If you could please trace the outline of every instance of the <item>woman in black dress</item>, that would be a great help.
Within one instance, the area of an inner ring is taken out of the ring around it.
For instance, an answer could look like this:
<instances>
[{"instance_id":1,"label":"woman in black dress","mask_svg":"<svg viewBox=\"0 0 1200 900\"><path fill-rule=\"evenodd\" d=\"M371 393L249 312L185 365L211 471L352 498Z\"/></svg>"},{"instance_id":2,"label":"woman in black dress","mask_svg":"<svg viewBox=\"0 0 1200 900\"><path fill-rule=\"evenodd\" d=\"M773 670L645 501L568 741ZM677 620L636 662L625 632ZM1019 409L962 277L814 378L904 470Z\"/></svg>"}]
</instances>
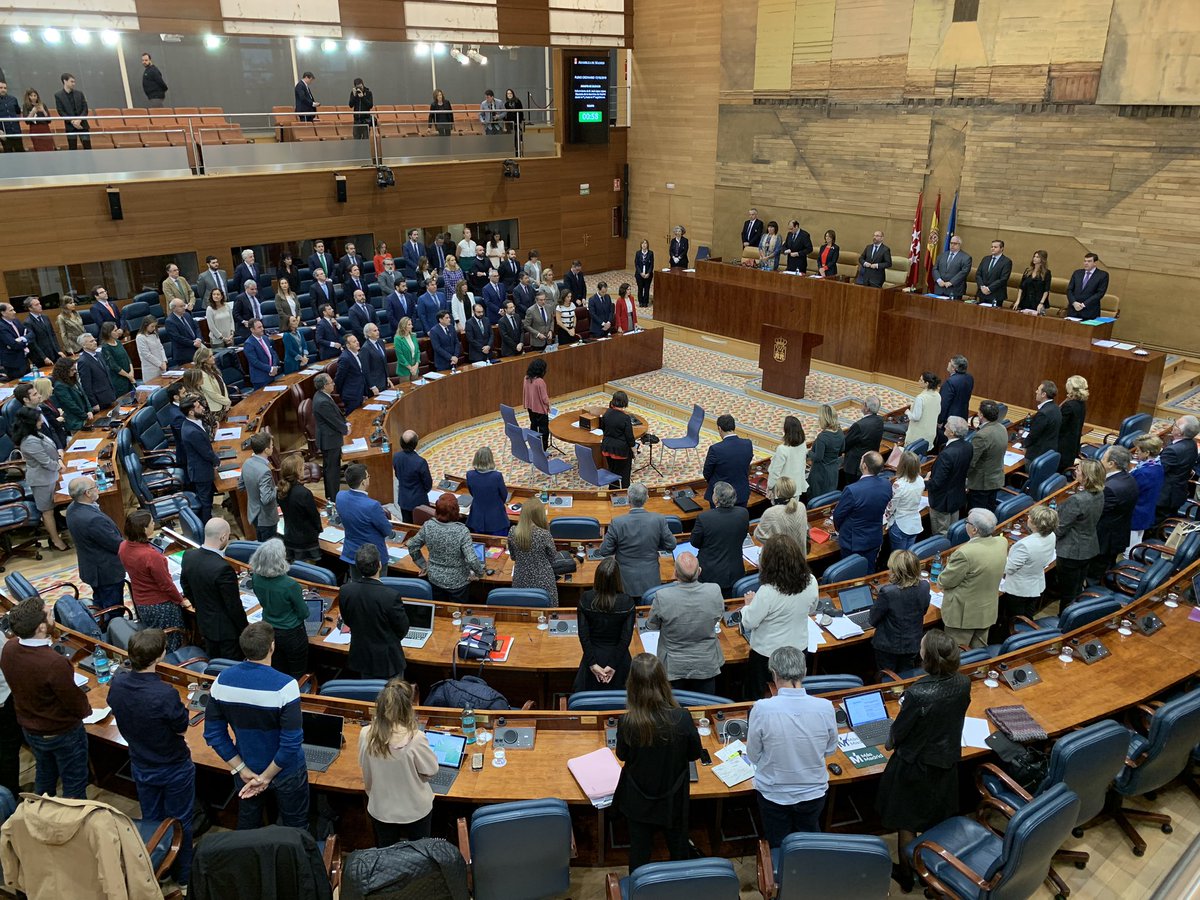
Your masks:
<instances>
[{"instance_id":1,"label":"woman in black dress","mask_svg":"<svg viewBox=\"0 0 1200 900\"><path fill-rule=\"evenodd\" d=\"M837 263L840 253L840 249L836 243L836 233L832 229L825 232L823 244L818 252L817 261L817 271L821 276L830 277L837 275Z\"/></svg>"},{"instance_id":2,"label":"woman in black dress","mask_svg":"<svg viewBox=\"0 0 1200 900\"><path fill-rule=\"evenodd\" d=\"M291 253L285 251L282 255L276 271L277 278L281 280L286 279L290 288L294 291L298 290L301 283L298 267L295 264Z\"/></svg>"},{"instance_id":3,"label":"woman in black dress","mask_svg":"<svg viewBox=\"0 0 1200 900\"><path fill-rule=\"evenodd\" d=\"M1043 250L1035 250L1030 265L1023 273L1020 288L1020 292L1016 306L1017 310L1033 314L1044 315L1048 306L1052 275L1047 267L1048 253Z\"/></svg>"},{"instance_id":4,"label":"woman in black dress","mask_svg":"<svg viewBox=\"0 0 1200 900\"><path fill-rule=\"evenodd\" d=\"M632 660L627 685L627 710L618 723L616 756L624 763L614 797L614 806L628 819L629 839L629 873L649 862L657 830L664 830L671 860L689 859L688 819L689 783L689 762L699 758L701 749L700 738L689 711L678 706L661 663L655 655L642 652Z\"/></svg>"},{"instance_id":5,"label":"woman in black dress","mask_svg":"<svg viewBox=\"0 0 1200 900\"><path fill-rule=\"evenodd\" d=\"M830 405L822 405L818 419L820 430L808 454L812 464L808 474L808 489L804 499L814 498L837 489L839 459L845 447L845 437L842 431L835 412Z\"/></svg>"},{"instance_id":6,"label":"woman in black dress","mask_svg":"<svg viewBox=\"0 0 1200 900\"><path fill-rule=\"evenodd\" d=\"M635 602L624 593L619 566L615 557L606 557L598 564L593 589L584 593L578 606L578 635L583 655L572 691L621 690L625 688L631 661L629 650L634 626Z\"/></svg>"},{"instance_id":7,"label":"woman in black dress","mask_svg":"<svg viewBox=\"0 0 1200 900\"><path fill-rule=\"evenodd\" d=\"M319 535L322 528L320 517L312 493L302 482L304 462L300 453L292 453L282 458L277 485L277 500L282 513L284 528L283 540L289 563L299 560L321 561Z\"/></svg>"},{"instance_id":8,"label":"woman in black dress","mask_svg":"<svg viewBox=\"0 0 1200 900\"><path fill-rule=\"evenodd\" d=\"M436 129L439 136L449 136L451 132L453 123L453 111L452 106L440 89L434 91L433 99L429 107L430 111L428 118L428 122L431 127Z\"/></svg>"},{"instance_id":9,"label":"woman in black dress","mask_svg":"<svg viewBox=\"0 0 1200 900\"><path fill-rule=\"evenodd\" d=\"M628 398L626 392L618 390L613 394L609 408L601 418L601 428L603 435L601 445L601 452L610 471L620 476L622 488L628 488L630 484L632 460L634 453L635 440L631 418L625 411L628 405Z\"/></svg>"},{"instance_id":10,"label":"woman in black dress","mask_svg":"<svg viewBox=\"0 0 1200 900\"><path fill-rule=\"evenodd\" d=\"M650 249L648 240L642 239L634 259L635 278L638 290L638 303L640 307L645 308L649 306L650 300L650 291L654 273L654 253Z\"/></svg>"},{"instance_id":11,"label":"woman in black dress","mask_svg":"<svg viewBox=\"0 0 1200 900\"><path fill-rule=\"evenodd\" d=\"M1083 376L1073 375L1068 378L1065 385L1067 398L1060 406L1060 410L1062 419L1059 434L1060 472L1071 472L1073 468L1080 449L1082 433L1086 416L1086 402L1089 396L1088 382Z\"/></svg>"},{"instance_id":12,"label":"woman in black dress","mask_svg":"<svg viewBox=\"0 0 1200 900\"><path fill-rule=\"evenodd\" d=\"M505 93L504 107L506 111L504 119L506 131L514 134L514 145L515 151L519 156L520 150L520 144L525 122L522 103L511 87Z\"/></svg>"},{"instance_id":13,"label":"woman in black dress","mask_svg":"<svg viewBox=\"0 0 1200 900\"><path fill-rule=\"evenodd\" d=\"M906 893L913 888L912 864L902 849L920 833L958 813L958 778L957 765L961 755L962 728L971 697L970 678L959 672L960 652L954 640L941 630L930 630L920 644L921 662L928 675L910 686L902 696L900 711L893 722L886 746L892 752L881 779L877 796L877 810L884 829L899 831L899 865L893 868L893 877Z\"/></svg>"}]
</instances>

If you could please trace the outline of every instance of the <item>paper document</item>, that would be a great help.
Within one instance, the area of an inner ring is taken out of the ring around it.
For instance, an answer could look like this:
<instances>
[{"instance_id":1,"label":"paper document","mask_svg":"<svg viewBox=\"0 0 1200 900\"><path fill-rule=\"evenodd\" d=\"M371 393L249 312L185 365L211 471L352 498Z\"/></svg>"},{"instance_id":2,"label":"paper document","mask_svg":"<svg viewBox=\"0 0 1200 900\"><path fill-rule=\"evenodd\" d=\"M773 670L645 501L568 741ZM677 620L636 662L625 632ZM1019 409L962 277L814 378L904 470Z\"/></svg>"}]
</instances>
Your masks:
<instances>
[{"instance_id":1,"label":"paper document","mask_svg":"<svg viewBox=\"0 0 1200 900\"><path fill-rule=\"evenodd\" d=\"M1093 340L1093 345L1098 347L1107 348L1115 347L1117 344L1117 342L1112 340Z\"/></svg>"},{"instance_id":2,"label":"paper document","mask_svg":"<svg viewBox=\"0 0 1200 900\"><path fill-rule=\"evenodd\" d=\"M746 744L742 740L738 739L716 751L713 755L717 757L721 762L725 762L737 756L747 752Z\"/></svg>"},{"instance_id":3,"label":"paper document","mask_svg":"<svg viewBox=\"0 0 1200 900\"><path fill-rule=\"evenodd\" d=\"M839 734L837 741L838 748L844 752L865 748L863 741L852 731Z\"/></svg>"},{"instance_id":4,"label":"paper document","mask_svg":"<svg viewBox=\"0 0 1200 900\"><path fill-rule=\"evenodd\" d=\"M743 546L742 552L743 558L752 565L758 566L762 550L760 545Z\"/></svg>"},{"instance_id":5,"label":"paper document","mask_svg":"<svg viewBox=\"0 0 1200 900\"><path fill-rule=\"evenodd\" d=\"M288 385L266 385L261 389L265 392L282 392L288 390Z\"/></svg>"},{"instance_id":6,"label":"paper document","mask_svg":"<svg viewBox=\"0 0 1200 900\"><path fill-rule=\"evenodd\" d=\"M1114 349L1125 351L1134 349L1136 345L1132 343L1120 342L1113 345Z\"/></svg>"},{"instance_id":7,"label":"paper document","mask_svg":"<svg viewBox=\"0 0 1200 900\"><path fill-rule=\"evenodd\" d=\"M383 405L377 404L368 404L362 407L364 410L371 411L383 411L387 408Z\"/></svg>"},{"instance_id":8,"label":"paper document","mask_svg":"<svg viewBox=\"0 0 1200 900\"><path fill-rule=\"evenodd\" d=\"M621 773L621 767L612 751L606 746L585 755L567 760L567 767L583 792L596 808L605 808L611 805Z\"/></svg>"},{"instance_id":9,"label":"paper document","mask_svg":"<svg viewBox=\"0 0 1200 900\"><path fill-rule=\"evenodd\" d=\"M96 724L111 714L111 708L106 706L99 709L93 709L91 714L82 719L84 725Z\"/></svg>"},{"instance_id":10,"label":"paper document","mask_svg":"<svg viewBox=\"0 0 1200 900\"><path fill-rule=\"evenodd\" d=\"M754 767L745 756L740 755L732 759L714 766L711 771L727 786L732 787L752 778L755 773Z\"/></svg>"},{"instance_id":11,"label":"paper document","mask_svg":"<svg viewBox=\"0 0 1200 900\"><path fill-rule=\"evenodd\" d=\"M647 630L640 632L639 636L641 640L644 652L655 655L657 655L657 648L660 636L658 630Z\"/></svg>"},{"instance_id":12,"label":"paper document","mask_svg":"<svg viewBox=\"0 0 1200 900\"><path fill-rule=\"evenodd\" d=\"M87 439L79 439L73 442L67 449L66 453L87 453L94 452L102 442L103 438L89 438Z\"/></svg>"},{"instance_id":13,"label":"paper document","mask_svg":"<svg viewBox=\"0 0 1200 900\"><path fill-rule=\"evenodd\" d=\"M809 653L816 652L816 648L827 643L821 631L821 629L810 615L808 618L808 644L807 649Z\"/></svg>"},{"instance_id":14,"label":"paper document","mask_svg":"<svg viewBox=\"0 0 1200 900\"><path fill-rule=\"evenodd\" d=\"M962 747L969 748L989 749L986 740L991 734L990 722L985 718L968 717L964 719L961 742Z\"/></svg>"},{"instance_id":15,"label":"paper document","mask_svg":"<svg viewBox=\"0 0 1200 900\"><path fill-rule=\"evenodd\" d=\"M388 551L389 561L396 562L402 560L410 555L409 551L405 548L401 547L397 547L389 544L387 545Z\"/></svg>"},{"instance_id":16,"label":"paper document","mask_svg":"<svg viewBox=\"0 0 1200 900\"><path fill-rule=\"evenodd\" d=\"M247 622L251 624L261 621L263 616L263 610L260 608L247 615Z\"/></svg>"},{"instance_id":17,"label":"paper document","mask_svg":"<svg viewBox=\"0 0 1200 900\"><path fill-rule=\"evenodd\" d=\"M826 627L828 631L840 640L844 640L848 638L864 634L863 629L847 617L833 617L830 625Z\"/></svg>"},{"instance_id":18,"label":"paper document","mask_svg":"<svg viewBox=\"0 0 1200 900\"><path fill-rule=\"evenodd\" d=\"M918 508L918 512L919 512L929 507L930 503L927 495L923 494L920 498Z\"/></svg>"},{"instance_id":19,"label":"paper document","mask_svg":"<svg viewBox=\"0 0 1200 900\"><path fill-rule=\"evenodd\" d=\"M222 441L237 440L241 438L242 434L242 426L233 426L231 427L217 429L214 435L214 441Z\"/></svg>"},{"instance_id":20,"label":"paper document","mask_svg":"<svg viewBox=\"0 0 1200 900\"><path fill-rule=\"evenodd\" d=\"M930 597L931 599L931 605L938 609L942 609L943 593L939 592L931 591Z\"/></svg>"},{"instance_id":21,"label":"paper document","mask_svg":"<svg viewBox=\"0 0 1200 900\"><path fill-rule=\"evenodd\" d=\"M351 635L348 631L344 632L340 629L334 628L324 639L324 643L336 645L349 645L351 642Z\"/></svg>"},{"instance_id":22,"label":"paper document","mask_svg":"<svg viewBox=\"0 0 1200 900\"><path fill-rule=\"evenodd\" d=\"M353 453L366 451L368 447L367 439L359 437L344 445L343 449L343 453Z\"/></svg>"},{"instance_id":23,"label":"paper document","mask_svg":"<svg viewBox=\"0 0 1200 900\"><path fill-rule=\"evenodd\" d=\"M319 539L332 543L341 543L345 537L345 533L342 529L332 526L327 526L320 532Z\"/></svg>"},{"instance_id":24,"label":"paper document","mask_svg":"<svg viewBox=\"0 0 1200 900\"><path fill-rule=\"evenodd\" d=\"M1019 452L1010 451L1006 451L1004 455L1003 465L1006 467L1014 465L1024 460L1024 454Z\"/></svg>"},{"instance_id":25,"label":"paper document","mask_svg":"<svg viewBox=\"0 0 1200 900\"><path fill-rule=\"evenodd\" d=\"M382 392L376 396L376 400L381 403L389 403L395 401L401 396L401 392L399 390L391 389Z\"/></svg>"},{"instance_id":26,"label":"paper document","mask_svg":"<svg viewBox=\"0 0 1200 900\"><path fill-rule=\"evenodd\" d=\"M603 436L603 429L591 429L590 433L597 436Z\"/></svg>"},{"instance_id":27,"label":"paper document","mask_svg":"<svg viewBox=\"0 0 1200 900\"><path fill-rule=\"evenodd\" d=\"M85 687L88 683L88 678L84 675L78 672L73 673L74 683L79 687Z\"/></svg>"},{"instance_id":28,"label":"paper document","mask_svg":"<svg viewBox=\"0 0 1200 900\"><path fill-rule=\"evenodd\" d=\"M445 375L441 373L431 371L425 374L424 378L427 380L439 380L445 377Z\"/></svg>"},{"instance_id":29,"label":"paper document","mask_svg":"<svg viewBox=\"0 0 1200 900\"><path fill-rule=\"evenodd\" d=\"M244 592L240 594L240 600L244 610L248 611L259 605L259 602L256 596L252 593L246 593Z\"/></svg>"},{"instance_id":30,"label":"paper document","mask_svg":"<svg viewBox=\"0 0 1200 900\"><path fill-rule=\"evenodd\" d=\"M166 377L177 378L181 377L185 374L184 370L180 369L170 369L164 372L162 377Z\"/></svg>"}]
</instances>

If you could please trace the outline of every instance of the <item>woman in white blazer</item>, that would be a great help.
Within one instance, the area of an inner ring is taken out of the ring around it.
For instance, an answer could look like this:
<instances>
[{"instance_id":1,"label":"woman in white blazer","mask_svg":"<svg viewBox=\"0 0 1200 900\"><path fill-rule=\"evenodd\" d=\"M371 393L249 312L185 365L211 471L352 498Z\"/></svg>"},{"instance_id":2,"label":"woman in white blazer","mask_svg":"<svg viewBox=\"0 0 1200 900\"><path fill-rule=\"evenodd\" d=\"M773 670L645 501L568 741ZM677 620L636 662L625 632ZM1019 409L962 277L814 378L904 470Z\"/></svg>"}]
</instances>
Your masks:
<instances>
[{"instance_id":1,"label":"woman in white blazer","mask_svg":"<svg viewBox=\"0 0 1200 900\"><path fill-rule=\"evenodd\" d=\"M1013 620L1018 616L1032 617L1039 609L1046 586L1045 569L1055 558L1058 512L1043 505L1032 507L1024 520L1031 534L1011 545L1007 558L999 606L999 620L996 627L1004 629L994 637L1002 638L1010 634Z\"/></svg>"},{"instance_id":2,"label":"woman in white blazer","mask_svg":"<svg viewBox=\"0 0 1200 900\"><path fill-rule=\"evenodd\" d=\"M921 536L923 527L920 511L925 485L921 472L919 456L906 450L898 462L893 487L893 497L887 508L885 524L892 550L909 550Z\"/></svg>"},{"instance_id":3,"label":"woman in white blazer","mask_svg":"<svg viewBox=\"0 0 1200 900\"><path fill-rule=\"evenodd\" d=\"M148 382L160 376L168 370L168 365L165 348L158 334L158 321L152 316L147 316L143 321L135 340L137 350L142 371L142 382Z\"/></svg>"},{"instance_id":4,"label":"woman in white blazer","mask_svg":"<svg viewBox=\"0 0 1200 900\"><path fill-rule=\"evenodd\" d=\"M777 447L769 465L767 487L768 495L772 497L777 481L784 476L791 478L796 486L796 497L803 494L808 490L807 467L807 453L806 438L800 421L797 417L789 415L785 417L783 424L783 442Z\"/></svg>"},{"instance_id":5,"label":"woman in white blazer","mask_svg":"<svg viewBox=\"0 0 1200 900\"><path fill-rule=\"evenodd\" d=\"M940 396L938 392L941 378L930 372L924 372L919 381L923 389L914 399L909 408L908 415L909 422L904 443L909 444L918 439L926 439L930 448L934 446L937 428L937 419L940 412Z\"/></svg>"}]
</instances>

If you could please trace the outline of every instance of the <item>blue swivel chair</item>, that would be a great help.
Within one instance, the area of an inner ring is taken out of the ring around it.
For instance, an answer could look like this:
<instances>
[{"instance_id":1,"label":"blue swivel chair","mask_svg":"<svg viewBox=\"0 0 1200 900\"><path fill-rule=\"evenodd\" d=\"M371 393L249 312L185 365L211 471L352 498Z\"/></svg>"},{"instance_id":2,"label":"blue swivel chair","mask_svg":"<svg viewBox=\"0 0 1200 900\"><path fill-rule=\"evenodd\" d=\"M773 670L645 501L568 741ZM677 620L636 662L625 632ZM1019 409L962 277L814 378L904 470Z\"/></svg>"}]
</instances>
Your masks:
<instances>
[{"instance_id":1,"label":"blue swivel chair","mask_svg":"<svg viewBox=\"0 0 1200 900\"><path fill-rule=\"evenodd\" d=\"M823 585L865 577L870 574L872 570L871 565L865 557L855 554L839 560L831 564L819 578L818 583Z\"/></svg>"},{"instance_id":2,"label":"blue swivel chair","mask_svg":"<svg viewBox=\"0 0 1200 900\"><path fill-rule=\"evenodd\" d=\"M942 535L935 535L916 542L910 549L919 559L928 559L934 556L939 555L952 548L950 541Z\"/></svg>"},{"instance_id":3,"label":"blue swivel chair","mask_svg":"<svg viewBox=\"0 0 1200 900\"><path fill-rule=\"evenodd\" d=\"M551 608L555 605L546 591L539 588L493 588L488 594L486 599L487 605L497 605L536 608Z\"/></svg>"},{"instance_id":4,"label":"blue swivel chair","mask_svg":"<svg viewBox=\"0 0 1200 900\"><path fill-rule=\"evenodd\" d=\"M1031 493L1035 501L1041 501L1067 486L1068 480L1066 476L1060 473L1056 473L1043 480L1036 490Z\"/></svg>"},{"instance_id":5,"label":"blue swivel chair","mask_svg":"<svg viewBox=\"0 0 1200 900\"><path fill-rule=\"evenodd\" d=\"M760 585L760 574L756 572L745 576L735 581L732 587L732 593L734 597L742 597L749 592L758 590Z\"/></svg>"},{"instance_id":6,"label":"blue swivel chair","mask_svg":"<svg viewBox=\"0 0 1200 900\"><path fill-rule=\"evenodd\" d=\"M684 896L690 900L737 900L740 896L740 883L732 862L726 859L709 857L695 860L679 860L649 863L640 867L630 875L623 878L613 872L606 877L606 900L675 900Z\"/></svg>"},{"instance_id":7,"label":"blue swivel chair","mask_svg":"<svg viewBox=\"0 0 1200 900\"><path fill-rule=\"evenodd\" d=\"M459 849L468 863L474 900L511 900L518 897L532 898L553 896L565 892L570 884L569 867L574 848L570 814L566 802L555 797L482 806L472 813L469 831L465 818L458 819Z\"/></svg>"},{"instance_id":8,"label":"blue swivel chair","mask_svg":"<svg viewBox=\"0 0 1200 900\"><path fill-rule=\"evenodd\" d=\"M804 677L803 686L806 692L811 695L821 695L846 690L851 690L863 687L863 681L861 677L847 674L838 674L834 675L815 675Z\"/></svg>"},{"instance_id":9,"label":"blue swivel chair","mask_svg":"<svg viewBox=\"0 0 1200 900\"><path fill-rule=\"evenodd\" d=\"M684 450L696 451L699 443L699 434L704 422L705 414L703 409L699 404L694 404L692 413L688 421L685 436L681 437L662 438L662 447L675 451Z\"/></svg>"},{"instance_id":10,"label":"blue swivel chair","mask_svg":"<svg viewBox=\"0 0 1200 900\"><path fill-rule=\"evenodd\" d=\"M757 858L759 889L764 898L782 900L813 900L835 897L839 900L874 900L888 896L892 867L890 851L881 837L871 835L799 833L787 835L780 847L772 850L765 841L759 841Z\"/></svg>"},{"instance_id":11,"label":"blue swivel chair","mask_svg":"<svg viewBox=\"0 0 1200 900\"><path fill-rule=\"evenodd\" d=\"M404 598L415 600L432 602L432 588L428 581L422 579L390 576L379 577L381 583L394 589Z\"/></svg>"},{"instance_id":12,"label":"blue swivel chair","mask_svg":"<svg viewBox=\"0 0 1200 900\"><path fill-rule=\"evenodd\" d=\"M581 479L588 484L600 488L604 488L620 482L620 476L606 469L601 469L596 466L595 460L590 449L582 445L576 444L575 449L578 471Z\"/></svg>"},{"instance_id":13,"label":"blue swivel chair","mask_svg":"<svg viewBox=\"0 0 1200 900\"><path fill-rule=\"evenodd\" d=\"M1022 633L1046 628L1055 629L1063 633L1068 633L1093 622L1108 618L1116 614L1124 605L1121 599L1111 595L1081 599L1069 605L1061 615L1050 615L1032 621L1023 616L1017 616L1013 627L1014 633Z\"/></svg>"},{"instance_id":14,"label":"blue swivel chair","mask_svg":"<svg viewBox=\"0 0 1200 900\"><path fill-rule=\"evenodd\" d=\"M811 499L808 506L808 511L811 517L813 510L823 507L836 505L841 495L841 490L834 490L823 494Z\"/></svg>"},{"instance_id":15,"label":"blue swivel chair","mask_svg":"<svg viewBox=\"0 0 1200 900\"><path fill-rule=\"evenodd\" d=\"M514 457L520 461L532 466L527 443L527 432L518 425L505 423L505 432L510 444L510 451Z\"/></svg>"},{"instance_id":16,"label":"blue swivel chair","mask_svg":"<svg viewBox=\"0 0 1200 900\"><path fill-rule=\"evenodd\" d=\"M230 558L245 563L249 563L251 556L262 544L256 541L238 540L229 542L226 548L225 555Z\"/></svg>"},{"instance_id":17,"label":"blue swivel chair","mask_svg":"<svg viewBox=\"0 0 1200 900\"><path fill-rule=\"evenodd\" d=\"M952 547L956 547L967 542L969 538L966 529L966 519L959 519L949 527L946 537Z\"/></svg>"},{"instance_id":18,"label":"blue swivel chair","mask_svg":"<svg viewBox=\"0 0 1200 900\"><path fill-rule=\"evenodd\" d=\"M179 511L180 522L184 536L198 545L203 544L204 540L204 524L200 520L198 515L189 507L181 507Z\"/></svg>"},{"instance_id":19,"label":"blue swivel chair","mask_svg":"<svg viewBox=\"0 0 1200 900\"><path fill-rule=\"evenodd\" d=\"M566 516L552 519L549 524L549 530L551 537L557 540L599 540L601 536L599 521L595 517L581 516Z\"/></svg>"},{"instance_id":20,"label":"blue swivel chair","mask_svg":"<svg viewBox=\"0 0 1200 900\"><path fill-rule=\"evenodd\" d=\"M1026 493L1006 498L996 506L995 515L998 522L1005 522L1022 513L1034 504L1034 498Z\"/></svg>"},{"instance_id":21,"label":"blue swivel chair","mask_svg":"<svg viewBox=\"0 0 1200 900\"><path fill-rule=\"evenodd\" d=\"M320 686L319 692L320 696L344 699L349 699L373 703L387 683L386 679L333 679Z\"/></svg>"}]
</instances>

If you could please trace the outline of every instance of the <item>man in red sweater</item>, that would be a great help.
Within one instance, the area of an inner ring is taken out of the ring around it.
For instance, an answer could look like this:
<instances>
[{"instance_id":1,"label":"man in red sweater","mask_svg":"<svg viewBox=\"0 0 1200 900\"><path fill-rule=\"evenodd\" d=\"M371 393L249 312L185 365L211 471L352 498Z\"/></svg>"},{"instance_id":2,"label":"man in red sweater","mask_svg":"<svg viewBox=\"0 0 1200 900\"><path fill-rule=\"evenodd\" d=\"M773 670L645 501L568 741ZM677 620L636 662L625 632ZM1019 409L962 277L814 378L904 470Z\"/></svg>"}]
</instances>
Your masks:
<instances>
[{"instance_id":1,"label":"man in red sweater","mask_svg":"<svg viewBox=\"0 0 1200 900\"><path fill-rule=\"evenodd\" d=\"M50 611L41 599L31 598L17 605L8 616L15 638L7 642L0 653L0 667L11 690L17 719L36 761L35 793L54 795L60 776L63 784L62 797L87 800L88 766L88 742L82 719L91 714L90 702L74 681L74 671L70 661L52 649Z\"/></svg>"}]
</instances>

